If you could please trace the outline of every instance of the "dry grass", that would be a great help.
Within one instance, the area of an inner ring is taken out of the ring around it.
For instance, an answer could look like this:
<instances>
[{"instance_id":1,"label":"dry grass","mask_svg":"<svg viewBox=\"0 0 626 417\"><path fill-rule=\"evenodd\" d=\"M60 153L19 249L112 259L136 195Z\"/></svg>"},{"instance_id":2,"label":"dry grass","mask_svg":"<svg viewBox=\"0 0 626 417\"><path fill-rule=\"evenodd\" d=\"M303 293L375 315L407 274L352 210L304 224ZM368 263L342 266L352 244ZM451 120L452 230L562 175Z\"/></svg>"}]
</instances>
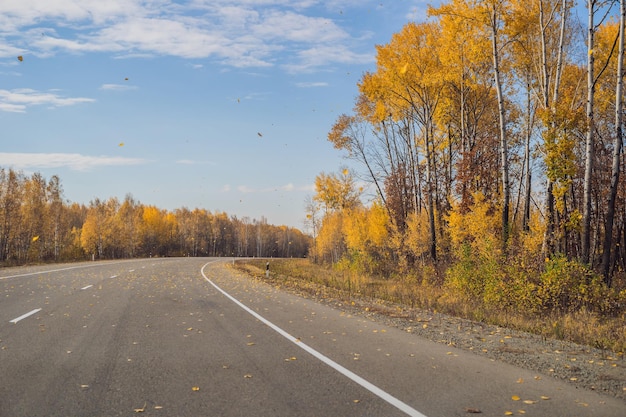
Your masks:
<instances>
[{"instance_id":1,"label":"dry grass","mask_svg":"<svg viewBox=\"0 0 626 417\"><path fill-rule=\"evenodd\" d=\"M550 338L569 341L623 354L626 349L626 310L613 317L602 317L595 313L580 311L565 314L556 312L540 315L532 315L519 312L486 310L483 306L459 299L445 292L441 286L418 276L405 276L388 279L373 278L347 271L341 271L314 264L306 259L274 259L270 261L271 274L269 279L265 277L265 260L261 259L236 260L235 267L255 277L266 280L279 287L283 287L315 297L348 301L358 299L362 301L380 301L397 305L402 309L412 308L439 312L480 322L497 325L538 334Z\"/></svg>"}]
</instances>

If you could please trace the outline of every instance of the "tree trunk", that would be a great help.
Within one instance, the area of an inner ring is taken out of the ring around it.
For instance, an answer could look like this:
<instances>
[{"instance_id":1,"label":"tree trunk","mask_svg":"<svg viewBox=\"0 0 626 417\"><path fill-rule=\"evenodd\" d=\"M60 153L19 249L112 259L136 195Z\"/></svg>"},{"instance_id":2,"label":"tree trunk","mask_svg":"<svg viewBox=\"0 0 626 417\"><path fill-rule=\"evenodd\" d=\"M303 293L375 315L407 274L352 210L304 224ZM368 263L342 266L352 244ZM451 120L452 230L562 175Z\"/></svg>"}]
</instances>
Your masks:
<instances>
[{"instance_id":1,"label":"tree trunk","mask_svg":"<svg viewBox=\"0 0 626 417\"><path fill-rule=\"evenodd\" d=\"M494 5L491 17L491 25L493 64L495 86L497 94L499 119L500 141L501 177L502 185L502 218L501 222L502 232L502 248L506 251L509 232L509 216L510 194L509 172L508 149L508 144L506 130L505 110L500 69L500 57L498 47L498 21L497 11Z\"/></svg>"},{"instance_id":2,"label":"tree trunk","mask_svg":"<svg viewBox=\"0 0 626 417\"><path fill-rule=\"evenodd\" d=\"M587 127L585 149L585 168L583 198L583 220L581 240L581 261L586 264L590 263L591 223L592 199L592 181L594 149L594 101L595 91L594 68L595 59L593 50L595 30L594 23L595 0L587 0L588 14L588 24L587 47L588 54L587 69Z\"/></svg>"},{"instance_id":3,"label":"tree trunk","mask_svg":"<svg viewBox=\"0 0 626 417\"><path fill-rule=\"evenodd\" d=\"M622 121L623 99L622 95L623 85L623 65L624 43L624 31L626 11L625 0L620 0L619 42L619 51L617 59L616 84L615 119L615 126L616 130L613 145L613 154L610 189L606 220L605 232L602 261L602 272L606 285L611 286L611 255L614 244L613 233L616 200L617 196L620 173L620 158L623 142Z\"/></svg>"}]
</instances>

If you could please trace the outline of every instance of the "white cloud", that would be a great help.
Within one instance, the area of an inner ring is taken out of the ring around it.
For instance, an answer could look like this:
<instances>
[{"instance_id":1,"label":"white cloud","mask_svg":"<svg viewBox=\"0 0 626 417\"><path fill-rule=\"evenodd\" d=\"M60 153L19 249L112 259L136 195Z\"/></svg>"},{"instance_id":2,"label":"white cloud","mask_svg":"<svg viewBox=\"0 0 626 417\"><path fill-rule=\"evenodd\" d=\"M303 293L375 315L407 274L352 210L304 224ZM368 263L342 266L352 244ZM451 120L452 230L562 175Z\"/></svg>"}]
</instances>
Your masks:
<instances>
[{"instance_id":1,"label":"white cloud","mask_svg":"<svg viewBox=\"0 0 626 417\"><path fill-rule=\"evenodd\" d=\"M89 156L73 153L0 153L0 166L5 166L17 169L30 169L59 168L63 167L79 171L87 171L93 168L108 166L123 166L145 164L145 160L137 158L111 157L107 156Z\"/></svg>"},{"instance_id":2,"label":"white cloud","mask_svg":"<svg viewBox=\"0 0 626 417\"><path fill-rule=\"evenodd\" d=\"M137 88L138 87L132 85L116 84L103 84L100 88L101 90L114 91L121 91L136 90Z\"/></svg>"},{"instance_id":3,"label":"white cloud","mask_svg":"<svg viewBox=\"0 0 626 417\"><path fill-rule=\"evenodd\" d=\"M305 69L342 63L355 63L370 62L374 51L368 51L366 59L357 45L366 43L350 34L340 25L341 20L311 14L322 6L330 10L329 4L316 0L192 0L181 4L173 0L68 0L43 1L38 0L3 0L0 4L0 25L3 29L0 35L0 57L26 53L43 57L59 53L109 52L124 57L163 55L194 59L212 58L223 64L240 68L282 65L287 68ZM311 58L311 51L328 51L316 54L315 59ZM329 53L329 49L338 49L338 53Z\"/></svg>"},{"instance_id":4,"label":"white cloud","mask_svg":"<svg viewBox=\"0 0 626 417\"><path fill-rule=\"evenodd\" d=\"M81 97L63 97L53 92L41 92L31 89L18 89L8 90L0 89L0 111L11 112L25 112L28 106L47 105L53 107L58 107L69 106L84 103L90 103L95 101L94 99Z\"/></svg>"},{"instance_id":5,"label":"white cloud","mask_svg":"<svg viewBox=\"0 0 626 417\"><path fill-rule=\"evenodd\" d=\"M300 82L295 85L301 88L308 88L323 87L327 87L330 85L326 82Z\"/></svg>"}]
</instances>

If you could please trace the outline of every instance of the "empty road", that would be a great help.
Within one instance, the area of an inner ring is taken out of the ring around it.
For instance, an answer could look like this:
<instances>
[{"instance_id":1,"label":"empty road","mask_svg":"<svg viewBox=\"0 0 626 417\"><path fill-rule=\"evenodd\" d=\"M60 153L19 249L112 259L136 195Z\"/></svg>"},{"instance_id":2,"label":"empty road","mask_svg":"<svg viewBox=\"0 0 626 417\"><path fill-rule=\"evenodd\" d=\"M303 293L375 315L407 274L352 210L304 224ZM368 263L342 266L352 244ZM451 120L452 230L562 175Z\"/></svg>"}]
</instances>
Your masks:
<instances>
[{"instance_id":1,"label":"empty road","mask_svg":"<svg viewBox=\"0 0 626 417\"><path fill-rule=\"evenodd\" d=\"M484 416L522 415L529 416L626 416L626 403L585 390L502 363L422 339L417 336L289 294L235 272L224 259L196 258L165 258L0 269L0 417L27 416L226 416L414 416L438 417L463 416L479 411Z\"/></svg>"}]
</instances>

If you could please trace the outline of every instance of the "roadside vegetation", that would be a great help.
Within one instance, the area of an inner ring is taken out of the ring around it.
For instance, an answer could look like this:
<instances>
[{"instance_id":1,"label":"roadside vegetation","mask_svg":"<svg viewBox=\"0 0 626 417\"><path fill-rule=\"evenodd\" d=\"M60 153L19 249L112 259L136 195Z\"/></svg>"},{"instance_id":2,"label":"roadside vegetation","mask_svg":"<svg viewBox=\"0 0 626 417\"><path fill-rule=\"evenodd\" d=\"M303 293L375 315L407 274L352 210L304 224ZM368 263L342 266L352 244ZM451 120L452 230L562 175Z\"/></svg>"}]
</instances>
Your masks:
<instances>
[{"instance_id":1,"label":"roadside vegetation","mask_svg":"<svg viewBox=\"0 0 626 417\"><path fill-rule=\"evenodd\" d=\"M530 295L520 298L510 293L521 293L521 285L508 291L497 291L493 294L484 293L482 298L462 290L455 278L451 282L437 283L429 276L418 274L403 274L388 278L378 277L343 268L318 265L307 259L242 259L235 262L235 268L273 285L320 299L335 299L347 304L354 303L360 306L383 314L412 311L417 315L423 310L445 314L540 335L547 338L571 341L576 343L614 352L621 358L626 350L626 315L623 308L626 292L617 293L602 286L601 277L589 280L588 272L576 265L561 259L550 262L540 282L525 284ZM270 261L270 277L265 276L266 261Z\"/></svg>"},{"instance_id":2,"label":"roadside vegetation","mask_svg":"<svg viewBox=\"0 0 626 417\"><path fill-rule=\"evenodd\" d=\"M237 218L222 212L214 212L204 209L184 207L171 211L140 203L129 194L121 201L113 197L106 200L94 199L87 205L69 202L64 198L60 177L54 176L48 181L39 172L28 176L22 172L0 167L0 267L35 263L166 256L260 256L301 257L307 255L311 237L292 227L270 225L266 219Z\"/></svg>"}]
</instances>

